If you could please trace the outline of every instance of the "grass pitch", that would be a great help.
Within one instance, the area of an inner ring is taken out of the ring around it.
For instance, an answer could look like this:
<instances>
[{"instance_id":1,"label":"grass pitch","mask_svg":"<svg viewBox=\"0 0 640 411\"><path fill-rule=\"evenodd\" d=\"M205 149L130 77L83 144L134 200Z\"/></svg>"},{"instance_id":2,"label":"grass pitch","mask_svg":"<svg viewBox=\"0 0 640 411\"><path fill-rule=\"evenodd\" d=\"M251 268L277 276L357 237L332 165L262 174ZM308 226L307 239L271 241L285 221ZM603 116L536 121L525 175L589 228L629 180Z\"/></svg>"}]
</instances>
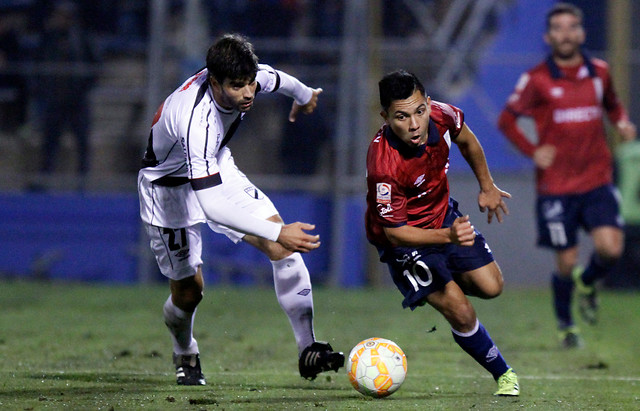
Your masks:
<instances>
[{"instance_id":1,"label":"grass pitch","mask_svg":"<svg viewBox=\"0 0 640 411\"><path fill-rule=\"evenodd\" d=\"M640 301L638 293L602 293L601 322L595 327L581 326L587 347L570 351L558 349L548 290L506 290L500 298L490 301L472 300L479 316L520 379L520 398L498 398L491 396L496 386L490 376L454 343L447 324L433 309L401 310L401 295L395 289L365 290L314 289L317 338L346 353L362 339L376 335L396 341L407 354L409 373L403 386L392 396L379 400L363 397L350 386L344 371L321 374L313 383L300 378L297 371L297 353L287 319L281 311L271 288L207 288L196 318L196 336L200 346L203 369L209 384L205 387L177 387L171 363L171 343L161 317L162 305L168 294L167 286L108 286L49 283L0 282L0 356L0 408L22 410L59 409L121 410L136 409L161 410L265 409L394 410L509 410L534 408L540 410L640 410Z\"/></svg>"}]
</instances>

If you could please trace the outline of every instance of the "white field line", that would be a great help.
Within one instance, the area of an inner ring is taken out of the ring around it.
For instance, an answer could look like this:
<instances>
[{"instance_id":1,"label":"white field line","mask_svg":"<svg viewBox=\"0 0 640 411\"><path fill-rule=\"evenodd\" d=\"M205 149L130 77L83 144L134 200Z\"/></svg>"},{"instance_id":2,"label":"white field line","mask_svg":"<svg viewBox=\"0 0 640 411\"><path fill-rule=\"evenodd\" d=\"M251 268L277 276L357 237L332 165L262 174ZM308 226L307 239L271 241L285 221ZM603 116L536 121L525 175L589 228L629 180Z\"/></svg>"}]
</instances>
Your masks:
<instances>
[{"instance_id":1,"label":"white field line","mask_svg":"<svg viewBox=\"0 0 640 411\"><path fill-rule=\"evenodd\" d=\"M601 381L634 382L640 382L640 376L587 376L565 375L534 375L518 374L519 380L556 380ZM99 378L100 374L109 375L138 376L173 376L173 373L161 372L163 373L157 373L126 371L105 371L107 370L85 371L47 370L49 371L26 372L32 376L42 375L45 378L50 377L63 376L68 373L73 375L82 374L96 374ZM210 376L222 376L226 375L236 377L249 376L247 377L272 376L274 373L257 371L217 371L209 370ZM480 379L491 378L489 375L480 375L460 374L450 378ZM429 378L433 376L430 375L410 372L411 378ZM25 372L16 372L16 370L3 370L2 373L17 374L24 374ZM334 376L334 373L327 373L327 375ZM291 372L291 374L296 376L299 374ZM341 372L336 375L341 375Z\"/></svg>"}]
</instances>

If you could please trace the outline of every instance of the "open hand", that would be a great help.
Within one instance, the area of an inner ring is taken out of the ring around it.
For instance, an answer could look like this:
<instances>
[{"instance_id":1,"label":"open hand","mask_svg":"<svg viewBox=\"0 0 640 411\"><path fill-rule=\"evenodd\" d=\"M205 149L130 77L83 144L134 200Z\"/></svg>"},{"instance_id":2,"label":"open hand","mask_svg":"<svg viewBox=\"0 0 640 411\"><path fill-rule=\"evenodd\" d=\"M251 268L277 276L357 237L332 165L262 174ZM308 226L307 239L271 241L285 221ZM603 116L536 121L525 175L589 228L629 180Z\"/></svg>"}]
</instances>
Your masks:
<instances>
[{"instance_id":1,"label":"open hand","mask_svg":"<svg viewBox=\"0 0 640 411\"><path fill-rule=\"evenodd\" d=\"M318 99L319 94L323 92L322 88L318 88L313 90L311 99L306 104L302 105L299 104L294 100L291 110L289 114L289 122L295 122L297 116L300 111L304 113L304 114L308 114L312 113L315 109L317 105Z\"/></svg>"},{"instance_id":2,"label":"open hand","mask_svg":"<svg viewBox=\"0 0 640 411\"><path fill-rule=\"evenodd\" d=\"M315 225L306 223L296 222L290 224L284 225L277 240L283 247L292 252L301 252L306 253L320 246L319 235L313 235L306 233L306 231L315 229Z\"/></svg>"}]
</instances>

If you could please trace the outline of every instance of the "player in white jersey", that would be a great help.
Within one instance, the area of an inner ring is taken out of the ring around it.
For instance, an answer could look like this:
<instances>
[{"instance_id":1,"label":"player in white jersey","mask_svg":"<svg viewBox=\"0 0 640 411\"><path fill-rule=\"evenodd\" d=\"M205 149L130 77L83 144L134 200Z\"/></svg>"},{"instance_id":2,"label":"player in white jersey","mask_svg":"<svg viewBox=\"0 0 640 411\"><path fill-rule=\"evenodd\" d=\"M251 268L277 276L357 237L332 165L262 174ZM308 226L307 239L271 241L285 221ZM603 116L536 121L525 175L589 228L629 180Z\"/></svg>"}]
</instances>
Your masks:
<instances>
[{"instance_id":1,"label":"player in white jersey","mask_svg":"<svg viewBox=\"0 0 640 411\"><path fill-rule=\"evenodd\" d=\"M321 371L337 370L344 365L344 354L334 351L328 343L316 341L313 329L313 305L310 277L300 253L310 251L320 246L319 237L305 232L314 229L314 225L298 222L285 225L271 201L236 167L227 144L246 112L251 109L255 95L261 92L278 92L295 99L288 119L293 122L299 112L310 113L315 109L321 89L312 89L290 75L258 62L252 44L238 34L228 34L219 38L207 53L206 68L189 78L165 100L155 115L138 180L141 216L151 240L151 247L162 273L169 278L171 294L164 305L164 318L172 337L177 380L179 385L206 385L201 369L198 345L193 336L193 324L196 308L201 299L204 285L202 271L200 223L207 223L212 230L224 234L234 242L245 241L263 252L272 262L276 295L292 326L299 353L299 370L302 377L313 380Z\"/></svg>"}]
</instances>

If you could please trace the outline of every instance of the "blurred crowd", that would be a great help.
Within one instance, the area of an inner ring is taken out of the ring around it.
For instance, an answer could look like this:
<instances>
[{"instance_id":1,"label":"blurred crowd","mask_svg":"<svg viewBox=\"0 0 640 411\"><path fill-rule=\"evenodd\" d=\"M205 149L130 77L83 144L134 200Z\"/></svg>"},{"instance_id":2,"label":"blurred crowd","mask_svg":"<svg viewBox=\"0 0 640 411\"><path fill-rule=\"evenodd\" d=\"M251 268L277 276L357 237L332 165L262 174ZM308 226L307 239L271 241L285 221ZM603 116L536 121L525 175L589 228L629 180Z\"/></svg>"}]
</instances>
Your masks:
<instances>
[{"instance_id":1,"label":"blurred crowd","mask_svg":"<svg viewBox=\"0 0 640 411\"><path fill-rule=\"evenodd\" d=\"M115 55L136 55L143 59L148 49L152 2L144 0L0 0L0 144L9 144L7 139L26 138L28 155L21 162L22 171L44 175L63 170L83 176L92 169L91 153L92 113L91 93L98 83L106 60ZM307 0L166 0L168 15L166 31L171 34L172 58L185 50L186 36L174 35L184 30L185 10L196 3L203 23L205 43L224 32L240 32L253 39L304 37L338 39L342 33L346 2L337 0L311 1ZM281 130L280 156L297 153L293 161L283 161L285 174L313 174L318 166L318 149L302 154L296 146L300 133L306 132L308 138L323 144L331 132L330 114L320 109L311 127L302 120ZM385 24L381 26L382 36L413 37L420 28L404 1L381 0L380 5L385 16ZM264 62L277 65L289 64L293 61L276 61L265 51L257 51ZM61 146L71 140L76 158L63 158ZM425 0L436 9L446 7L450 0ZM200 64L199 51L195 57Z\"/></svg>"}]
</instances>

